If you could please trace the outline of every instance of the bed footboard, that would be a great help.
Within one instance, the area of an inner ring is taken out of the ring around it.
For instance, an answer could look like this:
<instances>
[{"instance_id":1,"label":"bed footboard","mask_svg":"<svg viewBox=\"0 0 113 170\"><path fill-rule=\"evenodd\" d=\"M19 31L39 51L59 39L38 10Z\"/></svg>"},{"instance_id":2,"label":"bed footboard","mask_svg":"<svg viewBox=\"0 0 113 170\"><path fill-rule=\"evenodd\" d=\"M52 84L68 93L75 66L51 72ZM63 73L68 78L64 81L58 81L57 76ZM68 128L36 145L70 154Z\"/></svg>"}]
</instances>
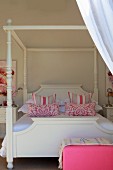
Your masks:
<instances>
[{"instance_id":1,"label":"bed footboard","mask_svg":"<svg viewBox=\"0 0 113 170\"><path fill-rule=\"evenodd\" d=\"M96 123L97 119L96 117L88 118L61 118L37 118L35 119L33 124L27 129L19 132L14 132L14 157L58 157L59 155L59 148L63 139L67 138L86 137L104 137L113 141L113 131L108 131L104 129L102 129L97 122Z\"/></svg>"}]
</instances>

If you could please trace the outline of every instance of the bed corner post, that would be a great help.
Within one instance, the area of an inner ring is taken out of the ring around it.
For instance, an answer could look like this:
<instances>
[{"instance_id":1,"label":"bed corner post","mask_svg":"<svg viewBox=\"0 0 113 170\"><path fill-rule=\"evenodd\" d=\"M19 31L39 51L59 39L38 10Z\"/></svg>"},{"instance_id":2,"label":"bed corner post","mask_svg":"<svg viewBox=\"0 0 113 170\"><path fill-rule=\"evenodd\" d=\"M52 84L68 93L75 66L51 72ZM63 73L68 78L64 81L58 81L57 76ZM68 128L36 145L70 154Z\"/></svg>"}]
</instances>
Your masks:
<instances>
[{"instance_id":1,"label":"bed corner post","mask_svg":"<svg viewBox=\"0 0 113 170\"><path fill-rule=\"evenodd\" d=\"M98 79L97 70L98 70L97 67L97 49L95 45L94 50L94 93L93 97L98 103L98 84L97 81L98 83Z\"/></svg>"},{"instance_id":2,"label":"bed corner post","mask_svg":"<svg viewBox=\"0 0 113 170\"><path fill-rule=\"evenodd\" d=\"M12 63L11 48L11 31L9 27L7 30L7 101L6 116L6 129L7 151L7 168L12 169L13 167L13 127L12 112ZM12 22L10 19L7 21L7 25L10 26Z\"/></svg>"},{"instance_id":3,"label":"bed corner post","mask_svg":"<svg viewBox=\"0 0 113 170\"><path fill-rule=\"evenodd\" d=\"M23 96L23 102L25 103L27 99L27 51L25 47L24 52L24 83Z\"/></svg>"}]
</instances>

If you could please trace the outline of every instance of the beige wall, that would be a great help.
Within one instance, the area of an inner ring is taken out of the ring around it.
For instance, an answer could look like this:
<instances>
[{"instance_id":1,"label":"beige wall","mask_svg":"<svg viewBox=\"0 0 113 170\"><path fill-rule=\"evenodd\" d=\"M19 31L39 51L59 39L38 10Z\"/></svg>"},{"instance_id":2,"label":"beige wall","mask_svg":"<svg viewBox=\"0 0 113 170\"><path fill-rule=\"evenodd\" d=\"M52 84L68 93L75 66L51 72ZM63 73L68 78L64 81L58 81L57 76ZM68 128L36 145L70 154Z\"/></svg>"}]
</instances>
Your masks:
<instances>
[{"instance_id":1,"label":"beige wall","mask_svg":"<svg viewBox=\"0 0 113 170\"><path fill-rule=\"evenodd\" d=\"M28 74L28 90L37 88L37 85L44 84L78 84L83 84L84 88L91 91L93 90L93 52L40 52L36 53L30 52L28 55L28 69L29 67Z\"/></svg>"}]
</instances>

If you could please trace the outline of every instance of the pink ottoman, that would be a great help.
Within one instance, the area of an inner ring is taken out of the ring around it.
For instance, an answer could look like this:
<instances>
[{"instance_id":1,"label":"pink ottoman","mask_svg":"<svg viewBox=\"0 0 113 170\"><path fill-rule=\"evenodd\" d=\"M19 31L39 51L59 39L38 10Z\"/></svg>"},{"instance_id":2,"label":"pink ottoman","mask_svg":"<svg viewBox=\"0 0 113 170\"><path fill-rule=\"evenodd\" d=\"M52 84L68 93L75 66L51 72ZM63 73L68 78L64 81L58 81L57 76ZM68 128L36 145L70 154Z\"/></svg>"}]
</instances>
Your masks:
<instances>
[{"instance_id":1,"label":"pink ottoman","mask_svg":"<svg viewBox=\"0 0 113 170\"><path fill-rule=\"evenodd\" d=\"M113 146L109 145L92 145L94 146L88 145L78 145L74 146L66 146L63 150L63 170L113 170Z\"/></svg>"}]
</instances>

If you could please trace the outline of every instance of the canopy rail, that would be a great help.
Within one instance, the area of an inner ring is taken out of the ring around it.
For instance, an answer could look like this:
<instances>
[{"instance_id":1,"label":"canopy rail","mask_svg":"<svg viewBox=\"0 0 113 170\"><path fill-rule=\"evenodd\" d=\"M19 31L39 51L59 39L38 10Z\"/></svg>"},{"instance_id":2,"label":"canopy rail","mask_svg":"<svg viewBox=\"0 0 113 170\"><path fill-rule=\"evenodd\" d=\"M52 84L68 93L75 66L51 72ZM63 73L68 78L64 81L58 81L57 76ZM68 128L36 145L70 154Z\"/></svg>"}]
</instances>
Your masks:
<instances>
[{"instance_id":1,"label":"canopy rail","mask_svg":"<svg viewBox=\"0 0 113 170\"><path fill-rule=\"evenodd\" d=\"M7 31L10 30L87 30L86 26L84 25L37 25L39 26L35 25L33 26L3 26L3 29Z\"/></svg>"},{"instance_id":2,"label":"canopy rail","mask_svg":"<svg viewBox=\"0 0 113 170\"><path fill-rule=\"evenodd\" d=\"M56 51L60 51L58 52L62 51L64 52L67 51L74 52L74 51L78 52L76 51L84 51L82 52L89 51L94 51L94 50L93 46L92 48L27 48L27 51L34 52L39 52L43 51L41 52L47 51L45 52L49 51L53 52Z\"/></svg>"}]
</instances>

